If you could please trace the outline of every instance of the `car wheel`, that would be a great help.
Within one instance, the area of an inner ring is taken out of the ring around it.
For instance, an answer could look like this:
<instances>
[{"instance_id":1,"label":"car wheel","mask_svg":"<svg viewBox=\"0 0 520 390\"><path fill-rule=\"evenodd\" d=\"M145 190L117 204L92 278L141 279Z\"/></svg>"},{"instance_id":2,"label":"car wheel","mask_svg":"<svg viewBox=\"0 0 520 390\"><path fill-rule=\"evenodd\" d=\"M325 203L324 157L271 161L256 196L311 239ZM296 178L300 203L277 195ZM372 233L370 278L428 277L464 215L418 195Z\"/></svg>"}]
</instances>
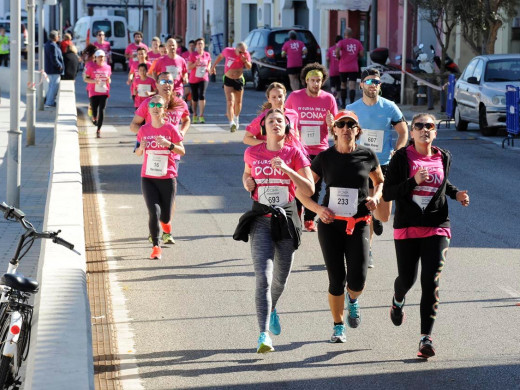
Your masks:
<instances>
[{"instance_id":1,"label":"car wheel","mask_svg":"<svg viewBox=\"0 0 520 390\"><path fill-rule=\"evenodd\" d=\"M494 128L490 128L488 125L485 106L481 105L479 109L479 125L481 133L485 136L491 136L496 135L498 129Z\"/></svg>"},{"instance_id":2,"label":"car wheel","mask_svg":"<svg viewBox=\"0 0 520 390\"><path fill-rule=\"evenodd\" d=\"M252 71L252 74L253 86L255 90L259 91L263 90L264 86L264 84L260 77L259 71L257 67L254 67Z\"/></svg>"},{"instance_id":3,"label":"car wheel","mask_svg":"<svg viewBox=\"0 0 520 390\"><path fill-rule=\"evenodd\" d=\"M457 131L466 131L468 126L468 122L461 119L460 116L460 111L457 105L455 105L455 111L454 115L455 127Z\"/></svg>"}]
</instances>

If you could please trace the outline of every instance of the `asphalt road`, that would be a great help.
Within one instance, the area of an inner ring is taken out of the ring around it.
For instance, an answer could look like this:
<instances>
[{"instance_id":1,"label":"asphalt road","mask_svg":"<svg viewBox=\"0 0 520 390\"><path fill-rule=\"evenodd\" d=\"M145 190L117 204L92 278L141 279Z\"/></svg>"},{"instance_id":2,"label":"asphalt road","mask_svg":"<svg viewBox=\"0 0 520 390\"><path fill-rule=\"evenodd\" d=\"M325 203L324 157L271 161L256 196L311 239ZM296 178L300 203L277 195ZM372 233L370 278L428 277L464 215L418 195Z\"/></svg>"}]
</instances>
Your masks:
<instances>
[{"instance_id":1,"label":"asphalt road","mask_svg":"<svg viewBox=\"0 0 520 390\"><path fill-rule=\"evenodd\" d=\"M358 329L347 329L347 344L329 344L333 322L327 305L327 278L316 233L305 233L285 292L278 305L283 334L273 337L276 352L259 356L255 351L258 334L254 305L254 277L249 244L233 241L232 234L240 215L250 207L250 198L241 185L244 146L241 142L244 126L236 133L229 133L226 126L224 94L219 84L211 83L208 92L207 125L193 125L185 139L186 155L181 162L173 234L177 243L163 249L163 260L153 261L148 259L151 248L147 240L147 212L140 190L140 159L132 153L135 137L129 130L132 110L123 73L116 73L101 140L94 139L95 127L89 126L92 156L98 172L109 257L115 278L126 302L128 320L116 320L117 325L129 325L134 335L135 349L121 351L121 378L129 384L136 378L130 370L134 360L137 364L141 383L145 389L183 389L194 388L233 389L371 389L376 388L399 389L423 388L432 389L520 389L520 277L520 217L518 195L520 191L520 152L518 147L503 150L498 145L500 138L483 138L476 132L457 133L453 128L440 130L436 144L449 150L455 155L450 180L460 188L469 190L471 204L468 209L450 201L453 237L440 286L441 303L433 335L437 356L428 361L418 360L420 283L416 283L406 302L407 321L400 327L394 327L388 317L396 269L391 224L385 224L384 234L376 239L373 249L376 267L369 271L366 289L360 299L362 322ZM265 95L247 87L241 124L253 118ZM87 101L82 82L77 80L78 109L85 111Z\"/></svg>"}]
</instances>

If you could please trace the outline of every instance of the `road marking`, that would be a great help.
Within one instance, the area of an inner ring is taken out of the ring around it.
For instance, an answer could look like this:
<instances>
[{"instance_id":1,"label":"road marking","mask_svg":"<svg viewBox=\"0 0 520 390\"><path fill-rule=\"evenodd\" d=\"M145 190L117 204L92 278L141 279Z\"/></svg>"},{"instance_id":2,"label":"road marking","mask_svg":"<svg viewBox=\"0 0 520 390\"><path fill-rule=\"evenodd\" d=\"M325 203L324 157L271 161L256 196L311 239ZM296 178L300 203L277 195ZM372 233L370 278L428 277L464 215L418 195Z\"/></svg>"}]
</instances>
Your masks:
<instances>
[{"instance_id":1,"label":"road marking","mask_svg":"<svg viewBox=\"0 0 520 390\"><path fill-rule=\"evenodd\" d=\"M224 124L221 126L214 124L193 124L189 127L198 131L209 132L225 132L230 130L228 130L223 128L222 126L226 126Z\"/></svg>"},{"instance_id":2,"label":"road marking","mask_svg":"<svg viewBox=\"0 0 520 390\"><path fill-rule=\"evenodd\" d=\"M516 299L520 299L520 292L517 291L507 286L499 286L500 289L505 292L511 296Z\"/></svg>"}]
</instances>

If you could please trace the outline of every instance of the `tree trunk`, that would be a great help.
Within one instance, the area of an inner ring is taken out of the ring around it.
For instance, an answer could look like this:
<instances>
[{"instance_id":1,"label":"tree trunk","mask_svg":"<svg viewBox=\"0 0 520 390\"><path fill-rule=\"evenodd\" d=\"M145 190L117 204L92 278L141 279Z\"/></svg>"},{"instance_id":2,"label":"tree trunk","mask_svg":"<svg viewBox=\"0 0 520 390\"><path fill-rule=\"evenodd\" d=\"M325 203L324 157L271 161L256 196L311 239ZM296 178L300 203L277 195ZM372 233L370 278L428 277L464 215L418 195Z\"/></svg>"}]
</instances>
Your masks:
<instances>
[{"instance_id":1,"label":"tree trunk","mask_svg":"<svg viewBox=\"0 0 520 390\"><path fill-rule=\"evenodd\" d=\"M488 32L486 43L485 41L486 54L494 54L495 52L495 45L498 33L498 31L502 25L502 21L500 20L496 20L491 24L490 22L489 27L489 34Z\"/></svg>"}]
</instances>

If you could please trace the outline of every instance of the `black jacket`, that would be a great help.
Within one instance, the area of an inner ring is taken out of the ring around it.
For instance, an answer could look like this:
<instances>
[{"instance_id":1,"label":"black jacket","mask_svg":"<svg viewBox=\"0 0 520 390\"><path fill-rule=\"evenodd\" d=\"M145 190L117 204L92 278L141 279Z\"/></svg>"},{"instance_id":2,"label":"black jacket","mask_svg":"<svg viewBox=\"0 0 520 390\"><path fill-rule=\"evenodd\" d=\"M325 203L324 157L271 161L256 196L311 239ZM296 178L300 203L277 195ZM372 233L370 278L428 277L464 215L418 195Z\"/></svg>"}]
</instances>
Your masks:
<instances>
[{"instance_id":1,"label":"black jacket","mask_svg":"<svg viewBox=\"0 0 520 390\"><path fill-rule=\"evenodd\" d=\"M409 178L409 165L405 146L395 153L390 162L385 177L383 189L383 198L387 201L395 200L395 214L393 228L420 227L450 227L448 212L448 207L446 195L455 200L456 194L459 190L449 182L448 177L451 164L451 155L448 151L435 147L442 155L442 159L444 170L444 179L439 188L427 206L424 210L412 200L412 191L418 185L413 177Z\"/></svg>"}]
</instances>

